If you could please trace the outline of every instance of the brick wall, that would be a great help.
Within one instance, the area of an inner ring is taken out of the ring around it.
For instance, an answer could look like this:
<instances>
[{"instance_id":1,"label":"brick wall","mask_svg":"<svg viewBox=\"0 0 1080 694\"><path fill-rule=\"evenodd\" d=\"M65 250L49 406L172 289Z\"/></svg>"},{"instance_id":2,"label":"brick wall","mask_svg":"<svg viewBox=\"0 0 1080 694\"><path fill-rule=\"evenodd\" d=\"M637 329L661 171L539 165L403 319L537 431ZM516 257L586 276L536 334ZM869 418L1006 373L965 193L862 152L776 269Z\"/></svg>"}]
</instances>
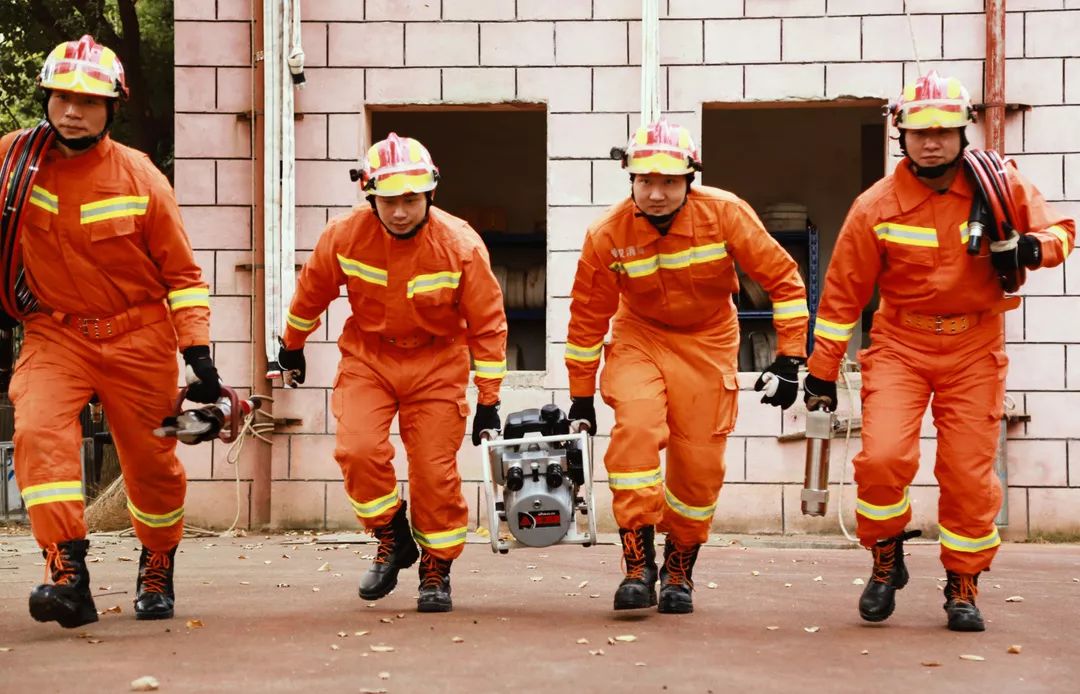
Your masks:
<instances>
[{"instance_id":1,"label":"brick wall","mask_svg":"<svg viewBox=\"0 0 1080 694\"><path fill-rule=\"evenodd\" d=\"M326 220L356 202L356 193L343 174L358 152L365 104L545 102L549 111L548 372L515 375L507 380L503 411L568 400L562 350L568 314L570 280L586 224L626 192L624 177L606 153L636 126L639 105L640 1L626 0L310 0L302 5L308 86L298 97L297 152L298 247L310 250ZM702 102L895 96L916 73L902 0L661 0L661 106L672 119L700 132ZM177 189L194 246L212 284L216 354L225 377L235 384L251 379L250 273L235 267L251 261L251 121L237 116L252 109L249 0L176 0ZM1009 429L1010 537L1048 530L1080 531L1080 445L1080 419L1075 416L1080 376L1080 266L1074 258L1064 267L1035 273L1025 290L1025 307L1009 316L1010 394L1033 421ZM1011 0L1007 17L1007 101L1031 104L1032 110L1007 116L1008 153L1051 200L1073 216L1080 216L1080 68L1074 45L1080 26L1079 0ZM354 526L331 455L334 423L326 403L344 311L339 301L307 349L312 371L306 388L276 395L275 413L303 421L276 438L273 450L273 521L280 526ZM729 445L727 483L717 510L717 530L761 532L834 531L836 522L802 518L797 492L802 478L802 445L777 443L776 434L801 428L798 412L782 415L758 403L744 374L739 424ZM983 99L983 0L907 0L923 65L962 78L977 101ZM188 511L193 522L231 523L235 490L222 446L184 449L192 484ZM931 526L936 516L932 425L924 426L924 464L912 493L918 522ZM475 521L479 516L479 462L468 444L458 453ZM404 477L404 455L395 429L396 464ZM611 431L611 412L600 412L600 430ZM596 490L608 520L606 484ZM607 437L595 439L598 459L606 448ZM838 480L839 449L832 465ZM251 477L242 460L240 476Z\"/></svg>"}]
</instances>

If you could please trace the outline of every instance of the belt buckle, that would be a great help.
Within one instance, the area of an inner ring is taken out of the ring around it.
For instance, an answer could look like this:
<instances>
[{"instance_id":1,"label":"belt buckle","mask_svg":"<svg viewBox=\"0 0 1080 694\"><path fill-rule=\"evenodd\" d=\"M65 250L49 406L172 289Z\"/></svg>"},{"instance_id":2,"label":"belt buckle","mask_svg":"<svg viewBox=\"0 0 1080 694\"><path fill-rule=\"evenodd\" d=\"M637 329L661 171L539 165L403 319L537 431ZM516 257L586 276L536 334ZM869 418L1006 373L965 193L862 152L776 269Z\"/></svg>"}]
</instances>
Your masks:
<instances>
[{"instance_id":1,"label":"belt buckle","mask_svg":"<svg viewBox=\"0 0 1080 694\"><path fill-rule=\"evenodd\" d=\"M934 318L934 333L939 335L944 333L944 329L943 324L944 324L945 316L940 315L936 315Z\"/></svg>"},{"instance_id":2,"label":"belt buckle","mask_svg":"<svg viewBox=\"0 0 1080 694\"><path fill-rule=\"evenodd\" d=\"M113 321L110 319L88 318L80 318L78 324L77 328L84 336L94 339L101 339L104 337L111 337L113 334ZM102 327L104 323L104 336L102 333Z\"/></svg>"}]
</instances>

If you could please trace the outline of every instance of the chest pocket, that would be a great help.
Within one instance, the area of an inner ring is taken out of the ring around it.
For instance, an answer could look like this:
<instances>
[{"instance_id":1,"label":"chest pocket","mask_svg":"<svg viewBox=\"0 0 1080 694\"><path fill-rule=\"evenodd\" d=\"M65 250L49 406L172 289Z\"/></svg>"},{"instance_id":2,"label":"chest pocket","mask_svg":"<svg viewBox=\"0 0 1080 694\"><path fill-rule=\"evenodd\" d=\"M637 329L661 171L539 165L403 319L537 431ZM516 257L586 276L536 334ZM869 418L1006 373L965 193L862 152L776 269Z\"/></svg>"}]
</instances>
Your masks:
<instances>
[{"instance_id":1,"label":"chest pocket","mask_svg":"<svg viewBox=\"0 0 1080 694\"><path fill-rule=\"evenodd\" d=\"M624 297L631 303L639 306L645 304L655 308L655 304L663 300L663 284L660 276L661 258L660 254L655 253L641 258L616 262L609 265L609 270L615 272L620 290Z\"/></svg>"},{"instance_id":2,"label":"chest pocket","mask_svg":"<svg viewBox=\"0 0 1080 694\"><path fill-rule=\"evenodd\" d=\"M889 265L898 269L908 268L925 270L932 269L938 265L939 240L937 229L930 227L921 227L890 222L885 222L874 227L875 234L885 243L887 260Z\"/></svg>"},{"instance_id":3,"label":"chest pocket","mask_svg":"<svg viewBox=\"0 0 1080 694\"><path fill-rule=\"evenodd\" d=\"M58 214L58 198L39 186L35 185L27 204L24 206L21 217L21 223L25 228L39 231L48 231L51 227L52 222Z\"/></svg>"},{"instance_id":4,"label":"chest pocket","mask_svg":"<svg viewBox=\"0 0 1080 694\"><path fill-rule=\"evenodd\" d=\"M118 268L128 266L137 258L145 256L147 251L142 240L140 219L146 215L150 196L141 196L113 188L96 188L91 195L91 201L80 205L80 222L87 235L92 259L99 267Z\"/></svg>"},{"instance_id":5,"label":"chest pocket","mask_svg":"<svg viewBox=\"0 0 1080 694\"><path fill-rule=\"evenodd\" d=\"M385 315L388 279L388 273L386 269L337 253L337 260L340 268L345 275L349 301L354 313L366 319L374 321L381 321Z\"/></svg>"},{"instance_id":6,"label":"chest pocket","mask_svg":"<svg viewBox=\"0 0 1080 694\"><path fill-rule=\"evenodd\" d=\"M434 322L445 323L457 321L458 316L458 294L462 279L461 270L443 269L429 269L409 279L406 288L406 298L421 317Z\"/></svg>"}]
</instances>

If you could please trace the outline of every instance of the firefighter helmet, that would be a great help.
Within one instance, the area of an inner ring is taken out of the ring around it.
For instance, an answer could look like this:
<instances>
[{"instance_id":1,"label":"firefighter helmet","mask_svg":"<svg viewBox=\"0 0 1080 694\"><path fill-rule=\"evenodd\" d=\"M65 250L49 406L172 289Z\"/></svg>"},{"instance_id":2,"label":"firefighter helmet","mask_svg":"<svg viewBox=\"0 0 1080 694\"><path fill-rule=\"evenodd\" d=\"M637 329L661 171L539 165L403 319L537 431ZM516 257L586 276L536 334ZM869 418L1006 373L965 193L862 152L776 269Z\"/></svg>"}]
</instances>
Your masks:
<instances>
[{"instance_id":1,"label":"firefighter helmet","mask_svg":"<svg viewBox=\"0 0 1080 694\"><path fill-rule=\"evenodd\" d=\"M957 128L962 128L975 119L970 94L956 77L940 77L936 71L932 70L925 75L906 85L900 99L890 106L894 126L903 129Z\"/></svg>"},{"instance_id":2,"label":"firefighter helmet","mask_svg":"<svg viewBox=\"0 0 1080 694\"><path fill-rule=\"evenodd\" d=\"M63 91L110 98L127 98L128 93L123 66L114 51L98 43L88 34L75 41L70 41L57 45L46 58L37 81L42 89Z\"/></svg>"},{"instance_id":3,"label":"firefighter helmet","mask_svg":"<svg viewBox=\"0 0 1080 694\"><path fill-rule=\"evenodd\" d=\"M399 136L395 133L390 133L387 138L374 144L368 149L360 176L361 189L370 194L383 197L397 196L409 193L420 193L430 191L437 187L439 176L438 169L434 164L428 150L416 139Z\"/></svg>"},{"instance_id":4,"label":"firefighter helmet","mask_svg":"<svg viewBox=\"0 0 1080 694\"><path fill-rule=\"evenodd\" d=\"M631 174L647 174L654 173L674 176L692 174L702 168L700 157L688 128L669 123L666 119L662 118L646 126L639 127L630 139L626 148L622 153L622 166Z\"/></svg>"}]
</instances>

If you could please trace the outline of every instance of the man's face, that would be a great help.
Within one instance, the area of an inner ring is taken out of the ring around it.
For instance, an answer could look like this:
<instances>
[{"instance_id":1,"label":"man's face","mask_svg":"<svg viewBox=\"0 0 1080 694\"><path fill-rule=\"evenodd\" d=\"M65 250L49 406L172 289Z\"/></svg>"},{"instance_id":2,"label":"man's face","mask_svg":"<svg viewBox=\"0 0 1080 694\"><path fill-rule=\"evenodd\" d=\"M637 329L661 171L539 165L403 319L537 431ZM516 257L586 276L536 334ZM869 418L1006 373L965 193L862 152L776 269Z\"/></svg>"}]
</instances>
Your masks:
<instances>
[{"instance_id":1,"label":"man's face","mask_svg":"<svg viewBox=\"0 0 1080 694\"><path fill-rule=\"evenodd\" d=\"M107 98L62 91L53 91L49 97L47 109L50 121L64 138L71 139L97 136L104 130L108 116Z\"/></svg>"},{"instance_id":2,"label":"man's face","mask_svg":"<svg viewBox=\"0 0 1080 694\"><path fill-rule=\"evenodd\" d=\"M632 187L634 200L641 211L650 216L661 216L673 213L682 205L687 192L687 185L685 176L672 176L660 174L639 174L634 177Z\"/></svg>"},{"instance_id":3,"label":"man's face","mask_svg":"<svg viewBox=\"0 0 1080 694\"><path fill-rule=\"evenodd\" d=\"M913 161L921 167L933 167L949 163L956 159L960 152L961 146L961 134L959 128L935 128L920 130L905 130L905 142L908 154Z\"/></svg>"},{"instance_id":4,"label":"man's face","mask_svg":"<svg viewBox=\"0 0 1080 694\"><path fill-rule=\"evenodd\" d=\"M423 219L427 211L427 201L424 193L407 193L399 196L387 197L375 196L376 209L381 220L391 233L397 235L405 235L414 229Z\"/></svg>"}]
</instances>

